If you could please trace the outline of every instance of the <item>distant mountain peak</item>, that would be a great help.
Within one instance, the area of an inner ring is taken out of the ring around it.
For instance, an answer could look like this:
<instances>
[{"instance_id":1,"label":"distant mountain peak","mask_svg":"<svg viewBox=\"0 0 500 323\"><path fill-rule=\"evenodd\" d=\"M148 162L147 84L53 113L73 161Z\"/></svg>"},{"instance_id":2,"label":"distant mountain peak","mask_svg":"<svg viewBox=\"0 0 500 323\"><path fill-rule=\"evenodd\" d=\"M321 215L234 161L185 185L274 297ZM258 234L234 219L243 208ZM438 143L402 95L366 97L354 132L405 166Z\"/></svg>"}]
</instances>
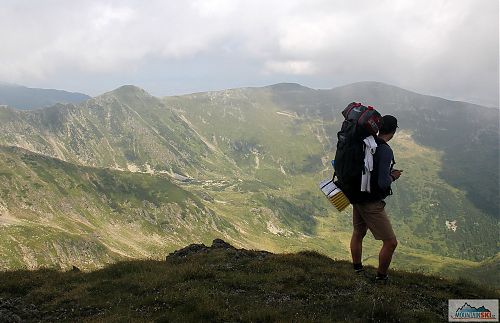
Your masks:
<instances>
[{"instance_id":1,"label":"distant mountain peak","mask_svg":"<svg viewBox=\"0 0 500 323\"><path fill-rule=\"evenodd\" d=\"M398 86L378 81L358 81L360 82L356 82L348 84L333 88L333 89L350 88L364 88L375 89L400 90L405 92L409 92L417 94L419 94L419 93L402 88Z\"/></svg>"},{"instance_id":2,"label":"distant mountain peak","mask_svg":"<svg viewBox=\"0 0 500 323\"><path fill-rule=\"evenodd\" d=\"M143 89L134 85L123 85L113 90L100 95L96 98L106 99L104 98L115 98L123 102L127 102L134 101L138 99L142 100L143 99L149 99L154 98L153 96Z\"/></svg>"},{"instance_id":3,"label":"distant mountain peak","mask_svg":"<svg viewBox=\"0 0 500 323\"><path fill-rule=\"evenodd\" d=\"M133 85L123 85L113 90L100 95L96 97L93 102L100 104L107 104L110 102L114 102L120 105L127 106L132 109L136 111L143 110L143 109L148 110L155 106L161 105L162 104L160 100L141 88Z\"/></svg>"},{"instance_id":4,"label":"distant mountain peak","mask_svg":"<svg viewBox=\"0 0 500 323\"><path fill-rule=\"evenodd\" d=\"M285 91L307 90L313 90L310 88L297 83L278 83L272 85L266 86L266 88L270 88L274 90Z\"/></svg>"},{"instance_id":5,"label":"distant mountain peak","mask_svg":"<svg viewBox=\"0 0 500 323\"><path fill-rule=\"evenodd\" d=\"M137 86L133 85L123 85L109 92L105 93L106 94L137 94L141 95L152 96L148 92L141 88Z\"/></svg>"}]
</instances>

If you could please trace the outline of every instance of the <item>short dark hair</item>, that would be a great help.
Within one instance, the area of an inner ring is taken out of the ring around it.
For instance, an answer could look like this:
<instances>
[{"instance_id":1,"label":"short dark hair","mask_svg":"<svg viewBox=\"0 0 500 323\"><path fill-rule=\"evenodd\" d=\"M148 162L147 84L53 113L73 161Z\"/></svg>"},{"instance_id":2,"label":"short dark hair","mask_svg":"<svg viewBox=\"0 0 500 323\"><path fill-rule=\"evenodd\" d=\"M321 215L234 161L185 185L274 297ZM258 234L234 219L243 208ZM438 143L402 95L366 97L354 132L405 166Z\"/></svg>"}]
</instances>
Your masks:
<instances>
[{"instance_id":1,"label":"short dark hair","mask_svg":"<svg viewBox=\"0 0 500 323\"><path fill-rule=\"evenodd\" d=\"M398 127L397 120L394 116L390 115L384 115L382 118L381 126L379 130L380 135L381 134L389 134L395 132Z\"/></svg>"}]
</instances>

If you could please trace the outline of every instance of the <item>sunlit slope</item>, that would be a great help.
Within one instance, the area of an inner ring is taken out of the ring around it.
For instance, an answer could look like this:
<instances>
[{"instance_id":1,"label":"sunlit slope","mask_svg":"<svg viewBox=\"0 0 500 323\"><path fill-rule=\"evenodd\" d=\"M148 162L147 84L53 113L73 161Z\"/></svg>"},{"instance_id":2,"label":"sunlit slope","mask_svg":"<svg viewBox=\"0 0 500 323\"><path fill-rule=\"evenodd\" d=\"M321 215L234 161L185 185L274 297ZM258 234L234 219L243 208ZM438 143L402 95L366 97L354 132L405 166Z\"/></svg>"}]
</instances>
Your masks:
<instances>
[{"instance_id":1,"label":"sunlit slope","mask_svg":"<svg viewBox=\"0 0 500 323\"><path fill-rule=\"evenodd\" d=\"M326 151L320 139L313 134L317 130L321 130L321 125L313 120L300 117L295 113L277 105L272 100L271 92L266 89L240 89L203 93L186 96L165 98L166 105L175 107L178 114L184 116L203 137L208 139L211 144L233 160L244 173L258 178L275 176L276 180L280 181L289 174L300 174L314 170L319 170L323 167L321 158Z\"/></svg>"},{"instance_id":2,"label":"sunlit slope","mask_svg":"<svg viewBox=\"0 0 500 323\"><path fill-rule=\"evenodd\" d=\"M16 111L0 106L1 129L0 142L5 145L13 145L83 165L114 168L133 171L153 171L193 175L201 171L210 171L210 158L212 151L172 109L166 106L158 99L148 94L143 90L132 86L124 86L78 105L59 105L45 109L33 111ZM218 162L226 168L231 167L222 161Z\"/></svg>"},{"instance_id":3,"label":"sunlit slope","mask_svg":"<svg viewBox=\"0 0 500 323\"><path fill-rule=\"evenodd\" d=\"M416 141L420 144L443 152L443 163L438 175L450 184L467 192L467 199L494 218L499 216L498 166L499 162L498 139L498 110L419 94L377 82L363 82L328 90L314 90L295 84L279 84L267 87L229 90L166 98L162 101L133 86L124 86L78 105L61 105L37 111L20 112L0 107L0 144L14 145L83 165L147 171L153 170L199 177L209 174L239 174L243 170L261 178L276 178L276 164L281 174L292 174L317 170L327 163L320 151L330 152L334 150L342 110L350 101L361 101L379 108L381 112L394 114L400 119L400 128L411 131Z\"/></svg>"},{"instance_id":4,"label":"sunlit slope","mask_svg":"<svg viewBox=\"0 0 500 323\"><path fill-rule=\"evenodd\" d=\"M123 258L157 257L172 248L204 237L211 238L214 234L231 233L233 227L204 206L199 197L181 188L166 178L162 177L78 166L55 159L34 154L19 148L0 147L0 247L1 253L0 268L34 268L46 266L67 267L73 265L90 269Z\"/></svg>"},{"instance_id":5,"label":"sunlit slope","mask_svg":"<svg viewBox=\"0 0 500 323\"><path fill-rule=\"evenodd\" d=\"M2 254L6 255L1 264L3 268L34 268L52 266L65 268L75 265L81 268L92 269L123 258L161 258L165 252L172 250L187 242L205 242L217 236L225 236L239 246L285 252L307 249L317 250L336 258L349 259L350 211L337 213L315 189L316 178L305 176L295 176L295 186L287 188L252 190L245 189L244 182L239 180L207 180L175 184L164 178L147 174L136 174L77 166L15 148L5 147L1 149L2 200L0 222ZM419 237L413 234L414 224L396 216L397 205L392 205L391 214L401 244L394 258L394 267L411 271L442 274L448 277L466 276L476 280L483 264L441 256L451 252L445 236L455 234L456 239L464 239L464 233L459 220L456 233L451 231L441 224L432 229L437 236L428 235ZM379 244L369 235L366 239L364 255L365 263L376 265ZM399 141L402 151L416 144L400 135ZM445 241L441 243L442 249L434 250L433 245L443 237ZM418 218L424 223L426 218Z\"/></svg>"},{"instance_id":6,"label":"sunlit slope","mask_svg":"<svg viewBox=\"0 0 500 323\"><path fill-rule=\"evenodd\" d=\"M0 165L0 175L11 180L3 182L1 228L10 260L4 267L81 264L77 255L86 246L93 251L85 258L89 268L123 257L158 257L161 251L221 235L239 247L267 249L277 252L315 249L334 257L347 258L351 226L350 210L337 214L317 188L319 181L331 176L331 167L343 105L339 98L350 98L349 93L308 89L297 85L283 84L269 87L229 90L158 99L135 87L126 86L76 106L58 106L34 112L19 112L0 107L0 142L25 148L65 160L70 164L5 147ZM494 256L498 249L498 224L491 212L478 208L470 192L443 176L444 169L460 170L447 160L448 152L422 142L422 136L433 134L418 125L425 113L414 115L414 123L404 111L394 110L395 103L386 110L401 116L401 127L391 144L396 152L397 168L404 169L404 175L394 186L395 195L388 199L388 208L400 242L394 265L412 270L435 272L458 271L465 268L477 268L475 261ZM90 242L73 247L75 257L51 251L46 241L71 241L83 238ZM375 262L379 244L369 237L366 243L365 254L368 262ZM412 97L395 95L389 98L405 109L418 109ZM488 122L476 130L491 139ZM470 164L487 166L490 161L483 165L484 154ZM484 183L482 177L466 177L480 186ZM173 191L185 197L177 201L169 200ZM28 251L39 240L41 253ZM78 165L116 168L122 171L82 167ZM25 155L35 161L27 163Z\"/></svg>"}]
</instances>

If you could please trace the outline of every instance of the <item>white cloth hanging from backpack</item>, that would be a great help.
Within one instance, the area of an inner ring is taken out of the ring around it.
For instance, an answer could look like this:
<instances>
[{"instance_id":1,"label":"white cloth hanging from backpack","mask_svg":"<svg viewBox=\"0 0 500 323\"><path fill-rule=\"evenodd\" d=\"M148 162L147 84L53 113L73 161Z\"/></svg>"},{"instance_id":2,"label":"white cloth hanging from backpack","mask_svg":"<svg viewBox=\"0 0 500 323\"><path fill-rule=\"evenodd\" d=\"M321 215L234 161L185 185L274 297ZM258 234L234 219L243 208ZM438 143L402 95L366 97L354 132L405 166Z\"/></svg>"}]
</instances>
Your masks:
<instances>
[{"instance_id":1,"label":"white cloth hanging from backpack","mask_svg":"<svg viewBox=\"0 0 500 323\"><path fill-rule=\"evenodd\" d=\"M362 174L361 183L361 192L371 192L371 188L370 184L371 180L371 172L373 169L373 156L375 153L377 146L377 144L373 136L368 136L363 140L364 144L365 157L364 160L364 170Z\"/></svg>"}]
</instances>

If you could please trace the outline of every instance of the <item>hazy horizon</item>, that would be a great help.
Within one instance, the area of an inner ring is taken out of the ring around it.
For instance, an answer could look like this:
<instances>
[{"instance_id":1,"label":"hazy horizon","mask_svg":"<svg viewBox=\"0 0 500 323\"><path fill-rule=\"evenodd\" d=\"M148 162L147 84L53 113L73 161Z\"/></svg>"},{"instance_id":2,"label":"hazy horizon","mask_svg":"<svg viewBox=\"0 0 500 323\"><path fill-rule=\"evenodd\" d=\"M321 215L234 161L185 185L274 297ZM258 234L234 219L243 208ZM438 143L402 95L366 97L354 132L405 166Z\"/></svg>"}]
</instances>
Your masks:
<instances>
[{"instance_id":1,"label":"hazy horizon","mask_svg":"<svg viewBox=\"0 0 500 323\"><path fill-rule=\"evenodd\" d=\"M90 95L81 91L64 89L58 88L53 90L60 90L72 93L79 93L88 95L94 97L113 91L124 86L135 86L144 90L148 93L156 97L170 97L187 95L208 92L214 92L234 89L247 88L258 88L271 86L279 84L296 84L315 90L328 90L360 83L381 83L389 86L393 86L405 90L422 95L436 97L451 101L464 102L490 108L500 109L500 106L486 105L470 101L453 99L438 95L418 92L414 90L387 83L376 81L360 81L346 84L342 84L334 87L324 88L316 88L295 82L288 82L284 81L276 83L251 86L232 87L216 89L208 89L204 91L200 91L166 94L167 95L153 93L145 88L135 84L123 84L111 89L102 92L95 95ZM33 87L29 87L21 84L9 83L0 81L0 85L9 85L20 86L30 88L35 88ZM41 89L52 90L46 87Z\"/></svg>"},{"instance_id":2,"label":"hazy horizon","mask_svg":"<svg viewBox=\"0 0 500 323\"><path fill-rule=\"evenodd\" d=\"M0 80L29 87L62 89L96 96L125 84L137 85L157 97L244 87L263 86L284 82L297 83L314 89L325 89L368 80L386 83L419 93L488 106L499 106L499 36L498 29L499 5L497 0L425 1L372 2L361 0L350 3L339 1L233 1L226 0L152 1L145 3L129 1L102 1L33 3L28 1L4 1L0 22L4 50L0 54Z\"/></svg>"}]
</instances>

